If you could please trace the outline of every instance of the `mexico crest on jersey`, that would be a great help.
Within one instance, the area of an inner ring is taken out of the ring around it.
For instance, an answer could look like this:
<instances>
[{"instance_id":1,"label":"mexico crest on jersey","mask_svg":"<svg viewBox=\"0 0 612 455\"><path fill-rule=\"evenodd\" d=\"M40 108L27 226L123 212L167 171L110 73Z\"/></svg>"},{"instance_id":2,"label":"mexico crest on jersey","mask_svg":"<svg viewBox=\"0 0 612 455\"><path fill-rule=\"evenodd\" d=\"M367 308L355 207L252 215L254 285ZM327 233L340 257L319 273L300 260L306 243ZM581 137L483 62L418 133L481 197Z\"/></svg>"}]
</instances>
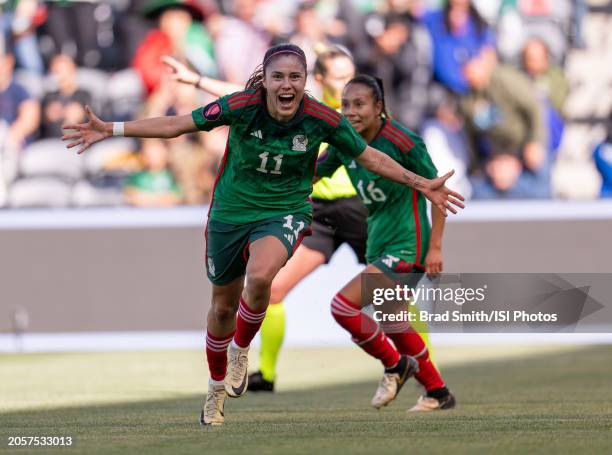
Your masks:
<instances>
[{"instance_id":1,"label":"mexico crest on jersey","mask_svg":"<svg viewBox=\"0 0 612 455\"><path fill-rule=\"evenodd\" d=\"M304 135L295 135L293 139L293 143L292 150L297 151L301 151L305 152L307 149L308 140L306 136Z\"/></svg>"}]
</instances>

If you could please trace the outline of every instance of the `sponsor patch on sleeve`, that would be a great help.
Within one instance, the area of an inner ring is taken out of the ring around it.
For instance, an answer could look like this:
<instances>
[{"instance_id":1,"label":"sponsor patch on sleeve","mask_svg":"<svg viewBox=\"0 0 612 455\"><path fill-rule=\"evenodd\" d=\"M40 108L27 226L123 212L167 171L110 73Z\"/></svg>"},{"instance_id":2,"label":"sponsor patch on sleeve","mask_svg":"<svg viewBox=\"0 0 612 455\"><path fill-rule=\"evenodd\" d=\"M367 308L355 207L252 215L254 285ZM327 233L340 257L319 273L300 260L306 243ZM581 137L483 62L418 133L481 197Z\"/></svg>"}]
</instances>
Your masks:
<instances>
[{"instance_id":1,"label":"sponsor patch on sleeve","mask_svg":"<svg viewBox=\"0 0 612 455\"><path fill-rule=\"evenodd\" d=\"M212 102L203 108L202 114L205 119L209 121L213 121L219 119L221 115L222 111L221 105L217 102Z\"/></svg>"}]
</instances>

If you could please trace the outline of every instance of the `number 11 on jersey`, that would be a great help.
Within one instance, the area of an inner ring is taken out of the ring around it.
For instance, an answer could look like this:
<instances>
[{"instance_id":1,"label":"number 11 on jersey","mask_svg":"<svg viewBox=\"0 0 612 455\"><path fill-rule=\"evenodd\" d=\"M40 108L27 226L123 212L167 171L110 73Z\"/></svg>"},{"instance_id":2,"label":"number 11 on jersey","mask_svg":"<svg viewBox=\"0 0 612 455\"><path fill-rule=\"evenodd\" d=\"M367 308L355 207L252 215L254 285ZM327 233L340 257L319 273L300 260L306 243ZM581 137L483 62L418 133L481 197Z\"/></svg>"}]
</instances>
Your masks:
<instances>
[{"instance_id":1,"label":"number 11 on jersey","mask_svg":"<svg viewBox=\"0 0 612 455\"><path fill-rule=\"evenodd\" d=\"M276 155L272 158L275 163L274 169L268 171L266 168L269 156L269 152L264 152L257 156L262 159L259 167L255 169L260 172L266 173L270 172L272 174L280 175L281 173L280 169L282 164L283 154Z\"/></svg>"}]
</instances>

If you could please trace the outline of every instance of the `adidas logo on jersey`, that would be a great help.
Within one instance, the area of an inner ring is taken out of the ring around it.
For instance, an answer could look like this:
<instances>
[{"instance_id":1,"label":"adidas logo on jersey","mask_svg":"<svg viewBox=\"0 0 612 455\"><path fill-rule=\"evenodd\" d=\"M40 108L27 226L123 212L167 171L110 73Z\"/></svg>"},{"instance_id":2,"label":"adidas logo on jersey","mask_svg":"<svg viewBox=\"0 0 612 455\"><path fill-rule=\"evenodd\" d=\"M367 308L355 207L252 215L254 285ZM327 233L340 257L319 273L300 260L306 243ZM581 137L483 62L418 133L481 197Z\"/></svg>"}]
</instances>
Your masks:
<instances>
[{"instance_id":1,"label":"adidas logo on jersey","mask_svg":"<svg viewBox=\"0 0 612 455\"><path fill-rule=\"evenodd\" d=\"M260 139L263 139L261 130L251 131L250 135Z\"/></svg>"}]
</instances>

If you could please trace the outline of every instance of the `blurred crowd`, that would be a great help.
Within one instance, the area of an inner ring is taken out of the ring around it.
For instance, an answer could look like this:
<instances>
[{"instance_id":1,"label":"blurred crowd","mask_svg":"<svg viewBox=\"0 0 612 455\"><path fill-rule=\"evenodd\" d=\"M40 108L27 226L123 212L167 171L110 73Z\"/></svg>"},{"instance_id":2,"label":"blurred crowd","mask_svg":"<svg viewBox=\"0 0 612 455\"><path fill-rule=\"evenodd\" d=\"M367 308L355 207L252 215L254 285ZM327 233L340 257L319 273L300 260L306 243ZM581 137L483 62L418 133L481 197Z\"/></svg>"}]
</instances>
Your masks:
<instances>
[{"instance_id":1,"label":"blurred crowd","mask_svg":"<svg viewBox=\"0 0 612 455\"><path fill-rule=\"evenodd\" d=\"M81 157L66 149L61 141L61 124L86 121L84 105L89 105L102 119L118 121L170 114L185 114L213 99L210 95L172 79L160 57L171 55L202 75L243 85L270 45L290 40L304 48L312 69L320 46L340 43L351 52L359 71L382 78L391 115L422 135L439 170L456 169L451 186L473 199L548 198L552 196L550 174L562 140L567 117L563 107L569 90L563 66L570 50L585 47L581 23L587 9L583 0L134 0L0 0L0 207L133 206L166 206L208 203L227 133L223 127L210 134L187 135L172 140L113 138L97 144ZM612 196L612 123L605 141L595 149L594 159L603 181L601 196ZM310 93L320 97L314 84Z\"/></svg>"}]
</instances>

